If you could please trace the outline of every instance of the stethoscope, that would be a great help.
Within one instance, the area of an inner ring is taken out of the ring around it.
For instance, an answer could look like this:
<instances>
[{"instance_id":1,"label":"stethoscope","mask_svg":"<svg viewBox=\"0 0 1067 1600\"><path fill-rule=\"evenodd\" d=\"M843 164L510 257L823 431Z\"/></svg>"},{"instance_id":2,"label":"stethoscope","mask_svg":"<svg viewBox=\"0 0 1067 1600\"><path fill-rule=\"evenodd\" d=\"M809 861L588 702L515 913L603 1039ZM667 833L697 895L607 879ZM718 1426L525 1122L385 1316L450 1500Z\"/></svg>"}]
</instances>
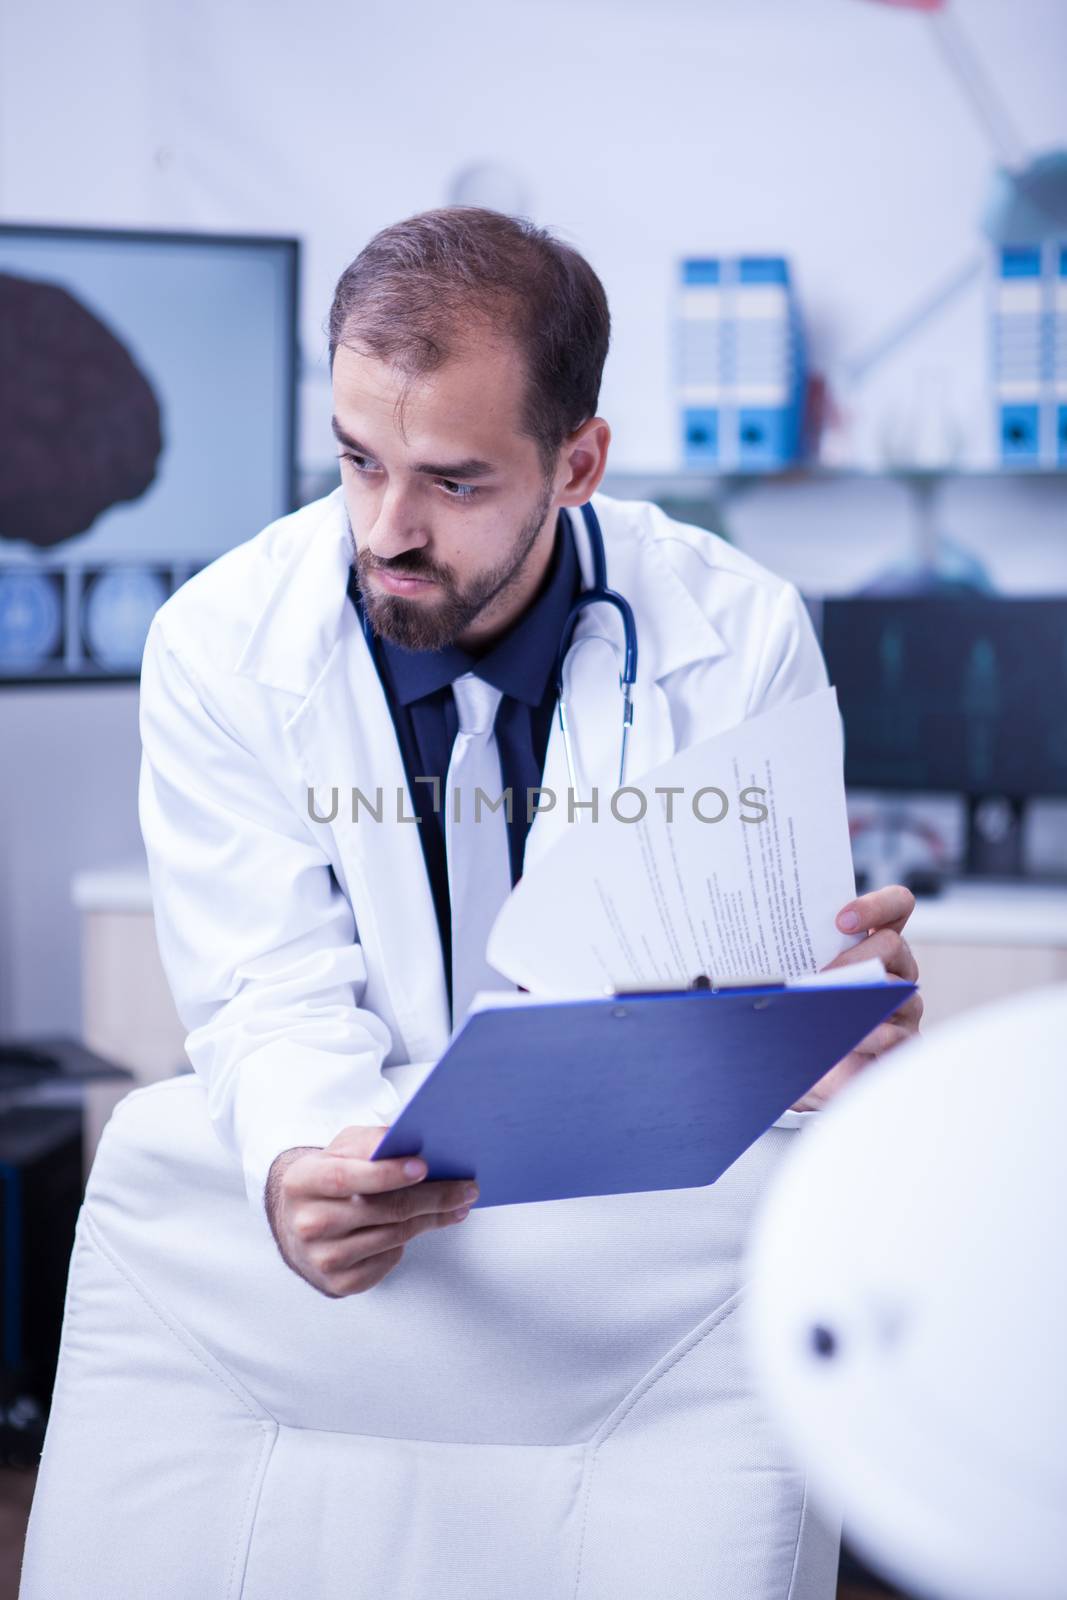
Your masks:
<instances>
[{"instance_id":1,"label":"stethoscope","mask_svg":"<svg viewBox=\"0 0 1067 1600\"><path fill-rule=\"evenodd\" d=\"M632 607L624 597L607 586L605 545L598 518L592 504L587 502L580 507L587 530L592 561L593 581L575 600L564 624L557 656L556 673L557 707L571 791L577 796L578 789L572 744L568 725L564 681L564 662L582 609L592 604L605 603L615 608L621 618L624 635L624 657L619 682L622 699L622 727L618 783L620 788L624 783L629 734L633 721L632 691L637 671L637 629Z\"/></svg>"},{"instance_id":2,"label":"stethoscope","mask_svg":"<svg viewBox=\"0 0 1067 1600\"><path fill-rule=\"evenodd\" d=\"M597 514L589 502L580 507L588 534L593 572L592 585L580 593L567 614L558 649L555 675L559 721L571 790L576 797L578 793L574 755L567 716L564 680L564 664L581 611L590 604L605 603L615 608L621 618L624 635L624 657L619 682L622 698L622 727L618 783L620 787L624 784L629 734L633 721L632 689L636 680L637 664L637 629L632 607L624 597L607 586L605 545ZM373 657L375 652L374 633L362 606L360 612L364 634Z\"/></svg>"}]
</instances>

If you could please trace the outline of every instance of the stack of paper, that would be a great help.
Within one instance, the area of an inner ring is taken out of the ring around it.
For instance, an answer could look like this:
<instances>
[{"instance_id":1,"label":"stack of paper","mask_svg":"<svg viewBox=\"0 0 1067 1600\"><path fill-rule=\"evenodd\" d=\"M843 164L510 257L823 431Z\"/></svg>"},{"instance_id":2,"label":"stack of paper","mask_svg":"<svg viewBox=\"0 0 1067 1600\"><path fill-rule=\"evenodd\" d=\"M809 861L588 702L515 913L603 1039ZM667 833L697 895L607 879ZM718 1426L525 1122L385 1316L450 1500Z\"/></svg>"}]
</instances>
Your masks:
<instances>
[{"instance_id":1,"label":"stack of paper","mask_svg":"<svg viewBox=\"0 0 1067 1600\"><path fill-rule=\"evenodd\" d=\"M833 687L779 707L675 756L618 793L615 809L601 802L597 820L579 820L518 884L497 918L487 947L490 965L531 992L555 998L592 997L613 986L667 983L683 988L701 973L716 979L754 976L793 979L819 970L863 936L841 934L833 919L855 892L843 776L842 729Z\"/></svg>"}]
</instances>

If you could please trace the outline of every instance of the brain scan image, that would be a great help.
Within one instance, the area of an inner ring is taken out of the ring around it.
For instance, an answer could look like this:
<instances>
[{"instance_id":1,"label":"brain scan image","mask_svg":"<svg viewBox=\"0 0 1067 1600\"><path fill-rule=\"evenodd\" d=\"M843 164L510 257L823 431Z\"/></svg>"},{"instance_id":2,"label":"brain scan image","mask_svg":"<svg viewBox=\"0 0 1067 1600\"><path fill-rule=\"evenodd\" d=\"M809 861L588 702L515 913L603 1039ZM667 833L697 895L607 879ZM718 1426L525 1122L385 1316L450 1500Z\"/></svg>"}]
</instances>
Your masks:
<instances>
[{"instance_id":1,"label":"brain scan image","mask_svg":"<svg viewBox=\"0 0 1067 1600\"><path fill-rule=\"evenodd\" d=\"M62 595L57 575L29 570L25 571L0 571L0 670L34 669L57 655L61 648L63 636L63 614Z\"/></svg>"},{"instance_id":2,"label":"brain scan image","mask_svg":"<svg viewBox=\"0 0 1067 1600\"><path fill-rule=\"evenodd\" d=\"M154 481L163 447L160 403L153 386L120 338L69 290L56 284L0 272L0 438L0 540L24 541L45 550L85 532L110 506L140 498Z\"/></svg>"},{"instance_id":3,"label":"brain scan image","mask_svg":"<svg viewBox=\"0 0 1067 1600\"><path fill-rule=\"evenodd\" d=\"M0 221L0 692L19 685L136 680L151 617L189 577L299 503L294 451L297 434L299 240L264 236L55 226Z\"/></svg>"},{"instance_id":4,"label":"brain scan image","mask_svg":"<svg viewBox=\"0 0 1067 1600\"><path fill-rule=\"evenodd\" d=\"M93 661L114 671L138 671L149 626L155 612L167 598L167 586L161 575L149 569L115 567L94 576L87 585L82 607L82 625L86 643Z\"/></svg>"}]
</instances>

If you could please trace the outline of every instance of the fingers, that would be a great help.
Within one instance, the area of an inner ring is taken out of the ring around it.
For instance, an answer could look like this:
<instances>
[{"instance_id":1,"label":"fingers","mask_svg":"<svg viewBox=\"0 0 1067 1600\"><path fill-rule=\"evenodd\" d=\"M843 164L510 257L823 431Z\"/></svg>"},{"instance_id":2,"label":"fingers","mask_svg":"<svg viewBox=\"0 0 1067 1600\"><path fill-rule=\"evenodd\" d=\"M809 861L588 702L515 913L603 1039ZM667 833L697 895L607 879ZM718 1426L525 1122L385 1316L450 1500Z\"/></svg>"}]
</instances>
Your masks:
<instances>
[{"instance_id":1,"label":"fingers","mask_svg":"<svg viewBox=\"0 0 1067 1600\"><path fill-rule=\"evenodd\" d=\"M878 1057L913 1036L914 1030L890 1019L880 1024L855 1046L850 1056Z\"/></svg>"},{"instance_id":2,"label":"fingers","mask_svg":"<svg viewBox=\"0 0 1067 1600\"><path fill-rule=\"evenodd\" d=\"M308 1279L328 1297L335 1298L364 1292L378 1283L399 1263L407 1243L420 1233L460 1223L470 1214L468 1205L458 1210L416 1215L395 1224L377 1227L361 1227L339 1239L325 1238L307 1247L306 1254L315 1276Z\"/></svg>"},{"instance_id":3,"label":"fingers","mask_svg":"<svg viewBox=\"0 0 1067 1600\"><path fill-rule=\"evenodd\" d=\"M352 1196L351 1204L361 1225L397 1223L414 1216L433 1215L472 1205L478 1196L478 1186L469 1179L419 1184L415 1189L401 1189L382 1194Z\"/></svg>"},{"instance_id":4,"label":"fingers","mask_svg":"<svg viewBox=\"0 0 1067 1600\"><path fill-rule=\"evenodd\" d=\"M909 1032L917 1032L924 1009L923 997L918 993L914 993L888 1020L899 1023Z\"/></svg>"},{"instance_id":5,"label":"fingers","mask_svg":"<svg viewBox=\"0 0 1067 1600\"><path fill-rule=\"evenodd\" d=\"M890 930L881 930L871 937L888 942L889 950L882 958L888 974L909 982L915 982L918 978L918 966L910 947L900 935Z\"/></svg>"},{"instance_id":6,"label":"fingers","mask_svg":"<svg viewBox=\"0 0 1067 1600\"><path fill-rule=\"evenodd\" d=\"M444 1227L455 1226L469 1214L469 1209L412 1217L400 1223L376 1227L364 1227L341 1238L326 1238L308 1248L308 1256L318 1271L331 1279L378 1255L394 1253L422 1233Z\"/></svg>"},{"instance_id":7,"label":"fingers","mask_svg":"<svg viewBox=\"0 0 1067 1600\"><path fill-rule=\"evenodd\" d=\"M915 992L903 1004L858 1043L850 1054L874 1056L881 1054L916 1033L923 1011L922 997Z\"/></svg>"},{"instance_id":8,"label":"fingers","mask_svg":"<svg viewBox=\"0 0 1067 1600\"><path fill-rule=\"evenodd\" d=\"M377 1161L371 1159L388 1130L385 1126L353 1125L341 1130L324 1150L324 1156L334 1157L336 1170L331 1180L337 1194L375 1193L417 1183L426 1177L427 1163L418 1156L389 1158Z\"/></svg>"},{"instance_id":9,"label":"fingers","mask_svg":"<svg viewBox=\"0 0 1067 1600\"><path fill-rule=\"evenodd\" d=\"M425 1177L427 1169L425 1162L417 1158L396 1158L375 1162L337 1149L341 1135L322 1152L311 1152L286 1172L286 1188L294 1196L347 1199L357 1193L372 1194L418 1185ZM359 1129L345 1131L373 1134L372 1149L380 1140L382 1130Z\"/></svg>"},{"instance_id":10,"label":"fingers","mask_svg":"<svg viewBox=\"0 0 1067 1600\"><path fill-rule=\"evenodd\" d=\"M915 895L903 885L890 885L858 897L847 903L838 914L836 922L840 931L849 932L881 928L900 933L914 909Z\"/></svg>"},{"instance_id":11,"label":"fingers","mask_svg":"<svg viewBox=\"0 0 1067 1600\"><path fill-rule=\"evenodd\" d=\"M354 1236L372 1227L394 1226L425 1218L424 1226L435 1226L439 1220L450 1221L459 1210L471 1207L478 1196L477 1186L465 1179L452 1182L437 1181L379 1195L346 1195L341 1199L326 1199L316 1194L300 1196L292 1211L291 1224L293 1231L303 1243Z\"/></svg>"},{"instance_id":12,"label":"fingers","mask_svg":"<svg viewBox=\"0 0 1067 1600\"><path fill-rule=\"evenodd\" d=\"M347 1246L340 1246L342 1266L353 1263L362 1257L369 1257L408 1243L412 1239L425 1232L456 1225L464 1220L470 1213L470 1206L459 1209L411 1217L400 1223L361 1229L355 1239L349 1241ZM346 1247L351 1260L343 1259Z\"/></svg>"},{"instance_id":13,"label":"fingers","mask_svg":"<svg viewBox=\"0 0 1067 1600\"><path fill-rule=\"evenodd\" d=\"M342 1130L324 1150L308 1147L293 1152L293 1159L282 1173L278 1224L271 1223L283 1259L316 1290L332 1298L365 1291L380 1281L400 1260L407 1242L421 1232L463 1221L479 1194L472 1179L426 1182L427 1164L420 1157L372 1161L385 1127L352 1126Z\"/></svg>"},{"instance_id":14,"label":"fingers","mask_svg":"<svg viewBox=\"0 0 1067 1600\"><path fill-rule=\"evenodd\" d=\"M330 1298L340 1298L367 1291L387 1276L399 1262L403 1255L403 1246L380 1254L360 1263L350 1270L331 1277L322 1292Z\"/></svg>"},{"instance_id":15,"label":"fingers","mask_svg":"<svg viewBox=\"0 0 1067 1600\"><path fill-rule=\"evenodd\" d=\"M863 940L841 952L823 970L827 970L877 957L881 959L888 974L912 983L918 979L918 967L911 949L899 933L885 927L867 935Z\"/></svg>"}]
</instances>

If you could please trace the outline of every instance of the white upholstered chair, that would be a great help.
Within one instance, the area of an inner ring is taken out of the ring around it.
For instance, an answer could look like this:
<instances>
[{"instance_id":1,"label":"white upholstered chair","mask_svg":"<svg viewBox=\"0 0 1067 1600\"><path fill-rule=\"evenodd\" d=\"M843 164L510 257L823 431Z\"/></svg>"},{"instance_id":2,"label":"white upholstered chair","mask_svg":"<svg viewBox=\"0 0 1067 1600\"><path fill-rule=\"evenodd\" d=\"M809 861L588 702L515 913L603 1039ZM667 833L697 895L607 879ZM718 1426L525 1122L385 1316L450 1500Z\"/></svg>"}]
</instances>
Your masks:
<instances>
[{"instance_id":1,"label":"white upholstered chair","mask_svg":"<svg viewBox=\"0 0 1067 1600\"><path fill-rule=\"evenodd\" d=\"M104 1131L80 1219L71 1267L59 1372L24 1557L22 1600L540 1600L832 1600L840 1529L817 1517L754 1392L746 1364L739 1267L750 1214L796 1132L772 1128L713 1187L473 1211L466 1223L412 1240L399 1267L370 1292L334 1301L309 1288L281 1261L264 1219L249 1208L239 1170L213 1132L200 1079L188 1075L140 1088L121 1102Z\"/></svg>"}]
</instances>

